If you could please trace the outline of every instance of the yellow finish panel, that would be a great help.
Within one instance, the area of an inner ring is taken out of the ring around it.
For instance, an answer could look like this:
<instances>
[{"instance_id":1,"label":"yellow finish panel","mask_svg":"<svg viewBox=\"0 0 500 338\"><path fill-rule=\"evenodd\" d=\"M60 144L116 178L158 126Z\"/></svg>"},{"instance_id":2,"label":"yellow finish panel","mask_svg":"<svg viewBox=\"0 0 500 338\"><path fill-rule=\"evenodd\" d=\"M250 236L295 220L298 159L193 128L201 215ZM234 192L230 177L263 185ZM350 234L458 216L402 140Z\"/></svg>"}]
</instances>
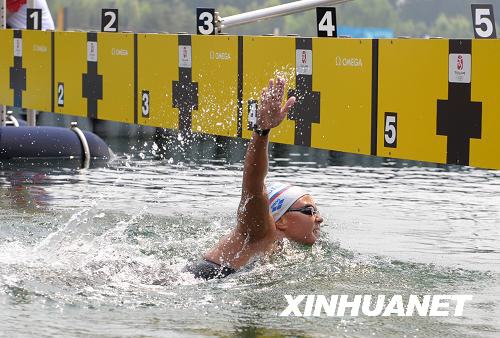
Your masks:
<instances>
[{"instance_id":1,"label":"yellow finish panel","mask_svg":"<svg viewBox=\"0 0 500 338\"><path fill-rule=\"evenodd\" d=\"M10 68L14 66L13 37L13 31L0 29L0 97L0 104L12 106L14 99L14 94L12 89L10 89Z\"/></svg>"},{"instance_id":2,"label":"yellow finish panel","mask_svg":"<svg viewBox=\"0 0 500 338\"><path fill-rule=\"evenodd\" d=\"M175 129L178 128L178 124L179 116L178 109L173 108L172 101L172 81L178 80L178 37L174 35L146 34L138 34L138 44L138 105L137 109L138 113L138 123L144 125ZM142 112L143 108L142 94L143 90L149 92L149 102L147 102L149 109L149 117L144 117Z\"/></svg>"},{"instance_id":3,"label":"yellow finish panel","mask_svg":"<svg viewBox=\"0 0 500 338\"><path fill-rule=\"evenodd\" d=\"M370 154L371 148L371 108L372 86L372 40L344 39L313 39L313 91L320 91L320 123L312 125L312 135L311 146L319 148L355 153Z\"/></svg>"},{"instance_id":4,"label":"yellow finish panel","mask_svg":"<svg viewBox=\"0 0 500 338\"><path fill-rule=\"evenodd\" d=\"M500 66L497 61L500 60L500 45L497 40L483 40L473 40L472 51L471 90L471 100L477 102L482 102L482 139L470 139L470 165L479 167L500 169L500 98L498 84L498 80L500 77Z\"/></svg>"},{"instance_id":5,"label":"yellow finish panel","mask_svg":"<svg viewBox=\"0 0 500 338\"><path fill-rule=\"evenodd\" d=\"M101 74L103 79L103 99L98 101L98 118L101 119L127 123L134 123L134 35L130 33L98 33L98 74Z\"/></svg>"},{"instance_id":6,"label":"yellow finish panel","mask_svg":"<svg viewBox=\"0 0 500 338\"><path fill-rule=\"evenodd\" d=\"M247 130L248 120L248 100L258 100L263 88L269 86L269 79L279 75L285 78L287 82L285 92L295 87L296 44L294 37L257 37L245 36L243 44L243 113L242 120L243 138L251 138L252 132ZM295 121L287 119L270 133L270 141L287 144L294 144L295 130Z\"/></svg>"},{"instance_id":7,"label":"yellow finish panel","mask_svg":"<svg viewBox=\"0 0 500 338\"><path fill-rule=\"evenodd\" d=\"M192 110L192 131L225 136L237 137L238 105L238 36L212 36L192 35L192 82L198 82L198 110Z\"/></svg>"},{"instance_id":8,"label":"yellow finish panel","mask_svg":"<svg viewBox=\"0 0 500 338\"><path fill-rule=\"evenodd\" d=\"M87 117L87 99L82 96L82 75L87 73L87 33L77 32L56 32L54 36L55 61L54 78L54 112L64 114ZM59 92L59 84L64 85L64 90L63 95Z\"/></svg>"},{"instance_id":9,"label":"yellow finish panel","mask_svg":"<svg viewBox=\"0 0 500 338\"><path fill-rule=\"evenodd\" d=\"M26 68L26 90L23 94L23 108L34 109L42 111L51 111L52 97L52 92L51 88L52 80L52 59L51 32L26 30L22 32L23 48L23 67Z\"/></svg>"},{"instance_id":10,"label":"yellow finish panel","mask_svg":"<svg viewBox=\"0 0 500 338\"><path fill-rule=\"evenodd\" d=\"M437 135L437 99L446 100L448 96L448 66L449 44L448 40L415 40L397 39L395 40L380 40L379 51L379 84L377 148L377 155L380 156L440 163L446 163L447 147L447 137ZM386 127L385 112L392 112L397 113L397 148L385 147L384 140Z\"/></svg>"}]
</instances>

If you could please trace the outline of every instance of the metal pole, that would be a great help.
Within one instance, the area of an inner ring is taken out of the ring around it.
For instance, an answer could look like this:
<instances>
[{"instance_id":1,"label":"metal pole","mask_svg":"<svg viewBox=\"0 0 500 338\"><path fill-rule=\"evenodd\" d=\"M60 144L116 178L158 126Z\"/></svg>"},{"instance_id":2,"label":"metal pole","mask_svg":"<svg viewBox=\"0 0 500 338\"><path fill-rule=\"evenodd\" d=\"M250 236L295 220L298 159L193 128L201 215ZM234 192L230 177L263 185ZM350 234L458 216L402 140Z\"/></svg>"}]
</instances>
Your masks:
<instances>
[{"instance_id":1,"label":"metal pole","mask_svg":"<svg viewBox=\"0 0 500 338\"><path fill-rule=\"evenodd\" d=\"M258 21L275 17L288 15L309 10L319 6L328 5L335 5L351 1L353 0L302 0L289 3L249 12L235 15L224 18L221 18L221 28L227 28Z\"/></svg>"},{"instance_id":2,"label":"metal pole","mask_svg":"<svg viewBox=\"0 0 500 338\"><path fill-rule=\"evenodd\" d=\"M30 126L36 126L36 117L37 111L32 109L28 109L27 112L27 125Z\"/></svg>"},{"instance_id":3,"label":"metal pole","mask_svg":"<svg viewBox=\"0 0 500 338\"><path fill-rule=\"evenodd\" d=\"M58 9L57 14L57 27L56 27L58 31L66 31L67 29L67 23L68 11L67 7L62 7Z\"/></svg>"},{"instance_id":4,"label":"metal pole","mask_svg":"<svg viewBox=\"0 0 500 338\"><path fill-rule=\"evenodd\" d=\"M6 106L2 105L0 105L0 127L5 127L6 125Z\"/></svg>"},{"instance_id":5,"label":"metal pole","mask_svg":"<svg viewBox=\"0 0 500 338\"><path fill-rule=\"evenodd\" d=\"M6 7L6 0L0 0L0 29L6 29L6 23L7 19L6 16L7 12Z\"/></svg>"},{"instance_id":6,"label":"metal pole","mask_svg":"<svg viewBox=\"0 0 500 338\"><path fill-rule=\"evenodd\" d=\"M6 27L6 0L0 0L0 29L5 29ZM6 108L4 105L0 105L0 127L4 127L6 124Z\"/></svg>"},{"instance_id":7,"label":"metal pole","mask_svg":"<svg viewBox=\"0 0 500 338\"><path fill-rule=\"evenodd\" d=\"M36 121L37 111L32 109L28 109L27 112L27 122L28 126L36 126ZM35 4L35 1L33 0L28 0L27 5L28 8L34 8ZM40 25L42 21L42 18L40 18Z\"/></svg>"},{"instance_id":8,"label":"metal pole","mask_svg":"<svg viewBox=\"0 0 500 338\"><path fill-rule=\"evenodd\" d=\"M84 169L88 169L89 167L91 156L90 149L86 138L84 134L77 126L77 122L71 122L71 130L72 130L76 133L80 140L83 148L83 159L82 168Z\"/></svg>"}]
</instances>

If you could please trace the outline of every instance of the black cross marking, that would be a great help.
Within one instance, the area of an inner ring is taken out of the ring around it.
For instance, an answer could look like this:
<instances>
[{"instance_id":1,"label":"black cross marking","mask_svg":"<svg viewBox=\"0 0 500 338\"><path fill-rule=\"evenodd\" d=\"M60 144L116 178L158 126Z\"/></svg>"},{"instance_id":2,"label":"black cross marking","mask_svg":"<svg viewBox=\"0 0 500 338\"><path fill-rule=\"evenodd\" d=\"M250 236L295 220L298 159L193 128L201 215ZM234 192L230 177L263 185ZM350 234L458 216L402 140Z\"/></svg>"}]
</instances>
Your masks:
<instances>
[{"instance_id":1,"label":"black cross marking","mask_svg":"<svg viewBox=\"0 0 500 338\"><path fill-rule=\"evenodd\" d=\"M469 165L470 153L470 138L480 139L482 134L482 102L471 102L471 83L450 83L448 87L449 92L448 96L448 100L438 100L437 105L437 135L448 136L447 149L447 164ZM450 54L472 54L472 44L471 40L450 40Z\"/></svg>"},{"instance_id":2,"label":"black cross marking","mask_svg":"<svg viewBox=\"0 0 500 338\"><path fill-rule=\"evenodd\" d=\"M98 74L98 63L91 61L87 61L87 74L82 74L82 96L87 98L87 114L89 118L97 118L98 112L98 101L103 99L103 76ZM87 35L87 42L97 42L97 33L93 32L89 32Z\"/></svg>"},{"instance_id":3,"label":"black cross marking","mask_svg":"<svg viewBox=\"0 0 500 338\"><path fill-rule=\"evenodd\" d=\"M192 68L179 67L179 81L173 81L172 84L173 107L179 109L179 130L184 134L191 134L192 130L192 110L198 110L198 82L192 82ZM178 41L179 46L191 46L191 35L179 35Z\"/></svg>"},{"instance_id":4,"label":"black cross marking","mask_svg":"<svg viewBox=\"0 0 500 338\"><path fill-rule=\"evenodd\" d=\"M22 92L26 90L26 70L22 64L22 56L14 56L14 67L10 67L10 89L13 89L14 93L14 107L22 107ZM14 39L22 39L22 31L16 30L14 32Z\"/></svg>"},{"instance_id":5,"label":"black cross marking","mask_svg":"<svg viewBox=\"0 0 500 338\"><path fill-rule=\"evenodd\" d=\"M320 92L316 92L312 90L312 75L307 75L301 74L296 76L296 88L288 91L288 98L292 96L296 96L296 102L288 114L288 120L295 120L295 145L300 145L311 146L311 123L320 123ZM312 39L308 38L296 38L296 49L312 50Z\"/></svg>"}]
</instances>

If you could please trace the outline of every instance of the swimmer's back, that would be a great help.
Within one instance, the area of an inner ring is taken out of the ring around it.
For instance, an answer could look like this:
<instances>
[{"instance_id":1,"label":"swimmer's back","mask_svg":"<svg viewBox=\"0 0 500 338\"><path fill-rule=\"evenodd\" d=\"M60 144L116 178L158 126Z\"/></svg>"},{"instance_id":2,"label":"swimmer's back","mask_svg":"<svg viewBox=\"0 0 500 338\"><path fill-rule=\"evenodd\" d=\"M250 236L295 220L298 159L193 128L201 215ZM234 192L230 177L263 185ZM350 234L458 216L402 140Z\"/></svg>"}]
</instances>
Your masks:
<instances>
[{"instance_id":1,"label":"swimmer's back","mask_svg":"<svg viewBox=\"0 0 500 338\"><path fill-rule=\"evenodd\" d=\"M186 270L192 273L196 277L194 278L199 278L207 280L218 278L223 278L227 276L236 272L236 269L235 269L215 263L206 259L201 259L201 260L193 264L187 266Z\"/></svg>"}]
</instances>

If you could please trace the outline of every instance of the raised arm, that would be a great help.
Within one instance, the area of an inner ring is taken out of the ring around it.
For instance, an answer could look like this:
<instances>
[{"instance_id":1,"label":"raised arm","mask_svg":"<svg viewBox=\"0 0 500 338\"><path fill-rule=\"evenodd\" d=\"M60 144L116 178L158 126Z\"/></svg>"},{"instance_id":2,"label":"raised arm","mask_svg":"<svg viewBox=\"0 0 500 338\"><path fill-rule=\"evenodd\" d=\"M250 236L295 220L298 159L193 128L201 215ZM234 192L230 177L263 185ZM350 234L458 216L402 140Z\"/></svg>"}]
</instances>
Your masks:
<instances>
[{"instance_id":1,"label":"raised arm","mask_svg":"<svg viewBox=\"0 0 500 338\"><path fill-rule=\"evenodd\" d=\"M269 212L268 199L266 190L264 183L268 170L268 142L269 138L268 131L277 126L283 121L289 110L295 102L295 97L289 98L287 102L282 106L285 84L285 79L278 78L275 82L272 78L269 83L269 87L263 90L261 96L257 112L257 126L261 132L254 131L247 150L244 165L241 200L238 210L238 223L237 230L246 235L251 240L258 240L264 237L274 224L273 218Z\"/></svg>"}]
</instances>

